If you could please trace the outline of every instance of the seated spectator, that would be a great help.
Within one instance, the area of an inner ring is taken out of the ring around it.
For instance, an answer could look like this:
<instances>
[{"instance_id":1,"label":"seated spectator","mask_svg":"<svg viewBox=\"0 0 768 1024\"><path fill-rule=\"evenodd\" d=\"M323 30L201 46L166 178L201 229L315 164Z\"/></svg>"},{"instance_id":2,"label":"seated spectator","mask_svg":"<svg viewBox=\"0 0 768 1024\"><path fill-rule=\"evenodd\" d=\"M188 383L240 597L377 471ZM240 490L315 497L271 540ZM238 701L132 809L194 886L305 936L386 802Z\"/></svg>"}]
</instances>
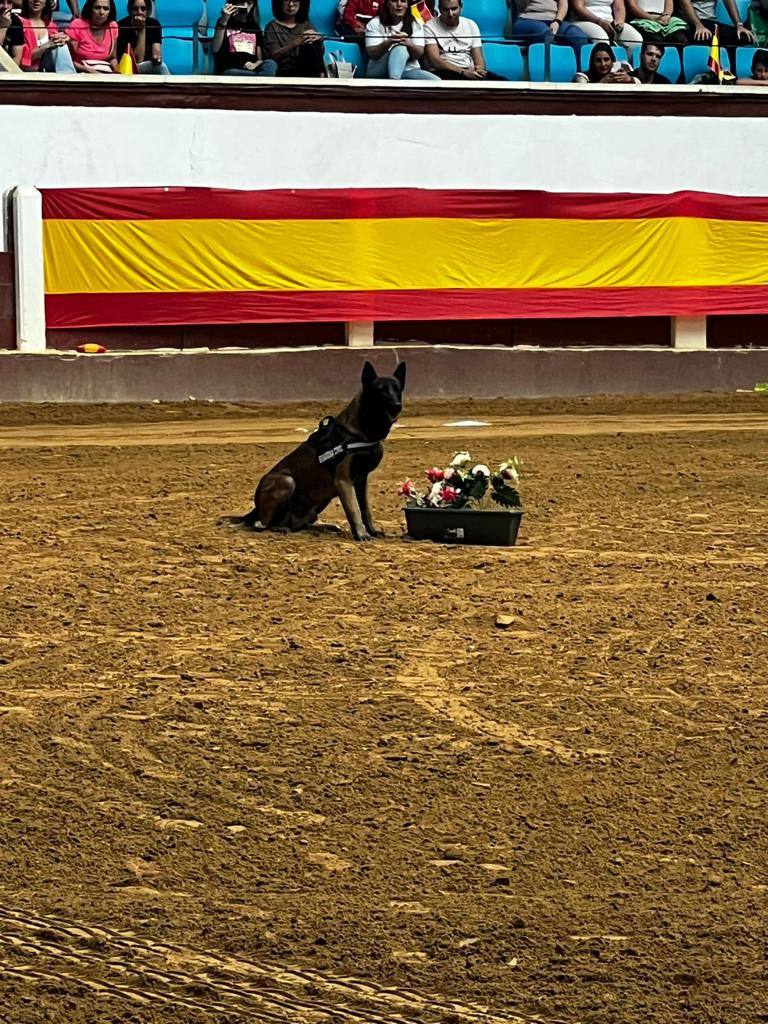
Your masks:
<instances>
[{"instance_id":1,"label":"seated spectator","mask_svg":"<svg viewBox=\"0 0 768 1024\"><path fill-rule=\"evenodd\" d=\"M442 79L449 80L488 80L505 81L504 77L486 70L479 27L473 20L462 17L462 0L439 0L439 17L431 19L425 26L425 52L427 65Z\"/></svg>"},{"instance_id":2,"label":"seated spectator","mask_svg":"<svg viewBox=\"0 0 768 1024\"><path fill-rule=\"evenodd\" d=\"M627 9L629 13L631 26L640 32L644 40L654 42L679 46L686 45L689 41L687 24L683 19L673 15L673 0L642 0L642 4L637 0L626 0Z\"/></svg>"},{"instance_id":3,"label":"seated spectator","mask_svg":"<svg viewBox=\"0 0 768 1024\"><path fill-rule=\"evenodd\" d=\"M24 44L24 29L21 21L17 15L12 12L13 0L0 0L0 47L17 66L21 67Z\"/></svg>"},{"instance_id":4,"label":"seated spectator","mask_svg":"<svg viewBox=\"0 0 768 1024\"><path fill-rule=\"evenodd\" d=\"M762 48L768 45L768 0L754 0L749 9L748 17L749 27L753 33L756 45Z\"/></svg>"},{"instance_id":5,"label":"seated spectator","mask_svg":"<svg viewBox=\"0 0 768 1024\"><path fill-rule=\"evenodd\" d=\"M339 34L345 38L351 38L364 44L365 29L369 21L378 15L380 7L380 0L347 0L337 22Z\"/></svg>"},{"instance_id":6,"label":"seated spectator","mask_svg":"<svg viewBox=\"0 0 768 1024\"><path fill-rule=\"evenodd\" d=\"M768 50L764 49L759 49L754 53L751 65L751 78L739 78L736 83L737 85L768 86Z\"/></svg>"},{"instance_id":7,"label":"seated spectator","mask_svg":"<svg viewBox=\"0 0 768 1024\"><path fill-rule=\"evenodd\" d=\"M643 40L638 30L627 24L624 0L571 0L573 21L580 30L592 40L606 41L612 44L619 43L627 49L631 57Z\"/></svg>"},{"instance_id":8,"label":"seated spectator","mask_svg":"<svg viewBox=\"0 0 768 1024\"><path fill-rule=\"evenodd\" d=\"M637 80L632 77L632 69L627 62L616 60L609 43L599 42L594 45L591 53L587 71L576 73L572 82L586 84L607 83L638 84Z\"/></svg>"},{"instance_id":9,"label":"seated spectator","mask_svg":"<svg viewBox=\"0 0 768 1024\"><path fill-rule=\"evenodd\" d=\"M118 63L130 46L139 74L170 74L169 70L162 60L162 28L159 21L151 16L152 0L128 0L127 10L128 16L118 21L117 56Z\"/></svg>"},{"instance_id":10,"label":"seated spectator","mask_svg":"<svg viewBox=\"0 0 768 1024\"><path fill-rule=\"evenodd\" d=\"M424 26L414 19L407 0L384 0L378 16L368 23L365 34L365 44L368 57L366 77L377 79L407 80L420 79L439 81L438 76L421 68L420 61L424 51Z\"/></svg>"},{"instance_id":11,"label":"seated spectator","mask_svg":"<svg viewBox=\"0 0 768 1024\"><path fill-rule=\"evenodd\" d=\"M658 68L664 54L664 47L654 42L647 41L641 46L639 66L632 73L632 77L642 84L651 84L670 85L671 83L666 77L658 73Z\"/></svg>"},{"instance_id":12,"label":"seated spectator","mask_svg":"<svg viewBox=\"0 0 768 1024\"><path fill-rule=\"evenodd\" d=\"M273 76L277 74L277 63L273 60L263 61L263 36L259 23L259 12L256 0L250 0L240 5L228 2L224 4L217 22L212 42L216 74L245 77L256 77Z\"/></svg>"},{"instance_id":13,"label":"seated spectator","mask_svg":"<svg viewBox=\"0 0 768 1024\"><path fill-rule=\"evenodd\" d=\"M718 24L716 20L716 0L679 0L679 13L687 24L695 42L708 43L717 28L719 43L723 46L733 47L743 43L750 44L754 42L754 35L740 20L734 0L723 0L732 25Z\"/></svg>"},{"instance_id":14,"label":"seated spectator","mask_svg":"<svg viewBox=\"0 0 768 1024\"><path fill-rule=\"evenodd\" d=\"M578 52L583 44L588 41L588 37L574 24L566 19L568 14L568 0L512 0L510 11L513 16L517 13L508 31L508 36L530 43L542 42L550 32L553 42L570 45Z\"/></svg>"},{"instance_id":15,"label":"seated spectator","mask_svg":"<svg viewBox=\"0 0 768 1024\"><path fill-rule=\"evenodd\" d=\"M271 0L274 19L266 27L264 35L264 54L267 60L276 62L278 76L308 77L312 78L327 77L324 62L324 47L322 37L309 19L309 0Z\"/></svg>"},{"instance_id":16,"label":"seated spectator","mask_svg":"<svg viewBox=\"0 0 768 1024\"><path fill-rule=\"evenodd\" d=\"M75 68L78 72L96 74L113 73L117 72L116 47L118 30L114 0L86 0L82 10L82 18L74 19L65 30L71 41L72 55Z\"/></svg>"},{"instance_id":17,"label":"seated spectator","mask_svg":"<svg viewBox=\"0 0 768 1024\"><path fill-rule=\"evenodd\" d=\"M69 47L70 40L67 34L58 31L52 23L51 0L23 0L21 8L21 20L24 36L24 45L21 64L23 70L75 74L75 69Z\"/></svg>"}]
</instances>

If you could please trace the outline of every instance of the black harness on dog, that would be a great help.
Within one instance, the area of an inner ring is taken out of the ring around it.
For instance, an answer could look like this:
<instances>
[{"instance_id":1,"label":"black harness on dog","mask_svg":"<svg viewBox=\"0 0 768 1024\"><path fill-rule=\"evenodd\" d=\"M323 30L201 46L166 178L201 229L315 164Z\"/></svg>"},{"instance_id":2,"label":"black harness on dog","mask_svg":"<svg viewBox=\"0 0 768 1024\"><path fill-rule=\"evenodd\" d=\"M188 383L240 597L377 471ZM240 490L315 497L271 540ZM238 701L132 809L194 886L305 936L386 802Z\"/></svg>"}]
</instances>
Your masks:
<instances>
[{"instance_id":1,"label":"black harness on dog","mask_svg":"<svg viewBox=\"0 0 768 1024\"><path fill-rule=\"evenodd\" d=\"M354 440L355 435L345 428L338 424L332 416L327 416L320 421L317 429L307 438L307 442L316 450L318 463L331 472L344 458L349 453L360 452L373 449L379 445L379 441L368 442Z\"/></svg>"}]
</instances>

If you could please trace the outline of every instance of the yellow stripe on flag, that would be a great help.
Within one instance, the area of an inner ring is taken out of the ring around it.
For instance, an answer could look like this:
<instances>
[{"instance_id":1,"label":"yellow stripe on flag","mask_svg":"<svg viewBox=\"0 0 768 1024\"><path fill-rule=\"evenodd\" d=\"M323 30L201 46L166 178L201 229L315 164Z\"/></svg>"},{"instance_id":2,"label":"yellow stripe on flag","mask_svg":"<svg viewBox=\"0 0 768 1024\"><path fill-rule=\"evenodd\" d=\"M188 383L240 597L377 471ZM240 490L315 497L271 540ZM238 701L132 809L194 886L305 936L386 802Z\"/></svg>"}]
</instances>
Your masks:
<instances>
[{"instance_id":1,"label":"yellow stripe on flag","mask_svg":"<svg viewBox=\"0 0 768 1024\"><path fill-rule=\"evenodd\" d=\"M226 221L222 220L110 221L46 220L44 226L46 293L217 292L257 290L364 291L399 289L469 289L715 286L768 284L768 223L673 218L650 220L569 220L510 219L497 221L431 218L333 220Z\"/></svg>"}]
</instances>

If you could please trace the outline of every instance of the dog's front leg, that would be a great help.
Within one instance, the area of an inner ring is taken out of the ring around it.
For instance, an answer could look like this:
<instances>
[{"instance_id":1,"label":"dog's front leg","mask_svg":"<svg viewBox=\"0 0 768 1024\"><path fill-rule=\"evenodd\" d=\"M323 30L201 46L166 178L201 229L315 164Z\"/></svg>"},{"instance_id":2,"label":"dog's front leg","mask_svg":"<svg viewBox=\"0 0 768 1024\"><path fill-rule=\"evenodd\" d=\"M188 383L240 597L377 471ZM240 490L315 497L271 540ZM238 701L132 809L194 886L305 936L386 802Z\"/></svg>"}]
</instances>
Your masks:
<instances>
[{"instance_id":1,"label":"dog's front leg","mask_svg":"<svg viewBox=\"0 0 768 1024\"><path fill-rule=\"evenodd\" d=\"M337 467L335 475L335 483L337 492L348 521L354 539L358 541L366 541L372 538L363 521L356 491L350 476L351 457L347 456Z\"/></svg>"},{"instance_id":2,"label":"dog's front leg","mask_svg":"<svg viewBox=\"0 0 768 1024\"><path fill-rule=\"evenodd\" d=\"M371 513L368 498L368 473L356 480L354 485L363 523L369 534L373 537L385 537L384 531L380 529L374 521Z\"/></svg>"}]
</instances>

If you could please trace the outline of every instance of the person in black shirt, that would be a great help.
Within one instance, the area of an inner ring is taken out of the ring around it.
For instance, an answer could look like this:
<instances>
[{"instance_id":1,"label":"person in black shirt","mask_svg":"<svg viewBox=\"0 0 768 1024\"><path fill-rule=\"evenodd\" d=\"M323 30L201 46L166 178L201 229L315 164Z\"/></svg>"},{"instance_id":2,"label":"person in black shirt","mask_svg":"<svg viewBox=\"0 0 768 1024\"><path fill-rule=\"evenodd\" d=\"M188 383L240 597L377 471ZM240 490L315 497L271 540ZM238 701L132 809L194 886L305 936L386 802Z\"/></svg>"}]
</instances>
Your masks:
<instances>
[{"instance_id":1,"label":"person in black shirt","mask_svg":"<svg viewBox=\"0 0 768 1024\"><path fill-rule=\"evenodd\" d=\"M20 67L24 44L24 34L22 24L18 16L12 13L13 0L0 0L0 46L8 55L14 63Z\"/></svg>"},{"instance_id":2,"label":"person in black shirt","mask_svg":"<svg viewBox=\"0 0 768 1024\"><path fill-rule=\"evenodd\" d=\"M151 16L152 0L128 0L128 16L118 21L118 34L116 55L118 62L130 46L140 74L170 74L169 70L162 60L162 28L160 22Z\"/></svg>"},{"instance_id":3,"label":"person in black shirt","mask_svg":"<svg viewBox=\"0 0 768 1024\"><path fill-rule=\"evenodd\" d=\"M259 12L256 0L235 0L225 3L217 21L212 43L216 74L235 76L274 76L277 72L277 65L274 60L262 60L263 35L259 23Z\"/></svg>"},{"instance_id":4,"label":"person in black shirt","mask_svg":"<svg viewBox=\"0 0 768 1024\"><path fill-rule=\"evenodd\" d=\"M640 65L632 72L631 77L635 79L641 84L653 84L670 85L670 80L657 72L658 68L664 53L664 47L657 43L648 41L643 43L640 53Z\"/></svg>"}]
</instances>

